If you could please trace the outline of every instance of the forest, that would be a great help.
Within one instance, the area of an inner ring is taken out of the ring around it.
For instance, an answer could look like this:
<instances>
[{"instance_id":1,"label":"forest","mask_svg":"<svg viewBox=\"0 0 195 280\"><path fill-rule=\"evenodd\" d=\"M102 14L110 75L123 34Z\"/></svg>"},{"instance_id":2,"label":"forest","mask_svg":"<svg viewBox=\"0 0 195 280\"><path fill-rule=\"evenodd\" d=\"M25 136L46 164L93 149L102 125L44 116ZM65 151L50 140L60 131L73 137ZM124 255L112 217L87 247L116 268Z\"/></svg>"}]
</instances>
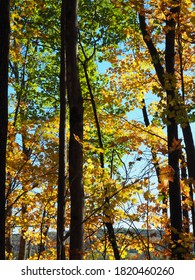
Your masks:
<instances>
[{"instance_id":1,"label":"forest","mask_svg":"<svg viewBox=\"0 0 195 280\"><path fill-rule=\"evenodd\" d=\"M19 0L0 0L0 214L0 260L128 260L135 259L190 260L195 259L195 148L194 140L195 104L195 2L190 0Z\"/></svg>"}]
</instances>

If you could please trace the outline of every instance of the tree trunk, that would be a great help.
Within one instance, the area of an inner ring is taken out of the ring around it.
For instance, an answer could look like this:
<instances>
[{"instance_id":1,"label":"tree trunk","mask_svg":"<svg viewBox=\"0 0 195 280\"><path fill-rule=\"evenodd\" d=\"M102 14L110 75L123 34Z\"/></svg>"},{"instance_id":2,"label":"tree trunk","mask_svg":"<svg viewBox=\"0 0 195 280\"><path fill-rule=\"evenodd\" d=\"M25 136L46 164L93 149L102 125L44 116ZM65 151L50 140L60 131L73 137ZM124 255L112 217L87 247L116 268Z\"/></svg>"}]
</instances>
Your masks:
<instances>
[{"instance_id":1,"label":"tree trunk","mask_svg":"<svg viewBox=\"0 0 195 280\"><path fill-rule=\"evenodd\" d=\"M193 138L191 128L189 122L187 122L187 123L183 128L182 126L182 130L184 138L186 154L187 158L187 163L188 175L190 179L194 181L195 179L195 150ZM193 185L194 185L191 181L189 185L190 187L190 199L192 203L191 206L192 223L193 235L195 238L195 210L193 200L194 202L193 196L194 198ZM195 250L195 244L194 246L194 252Z\"/></svg>"},{"instance_id":2,"label":"tree trunk","mask_svg":"<svg viewBox=\"0 0 195 280\"><path fill-rule=\"evenodd\" d=\"M84 206L83 174L83 153L82 149L83 135L83 102L79 78L78 60L77 53L78 25L77 18L78 0L73 0L71 1L67 0L65 2L66 24L65 34L66 36L66 58L67 80L67 89L69 105L70 115L69 120L70 128L69 151L69 183L71 199L71 211L70 234L70 259L83 259L83 228Z\"/></svg>"},{"instance_id":3,"label":"tree trunk","mask_svg":"<svg viewBox=\"0 0 195 280\"><path fill-rule=\"evenodd\" d=\"M187 121L181 126L184 138L186 155L187 155L187 163L188 173L190 181L189 185L190 189L190 193L191 207L192 223L193 235L195 238L195 212L194 205L193 200L194 202L193 195L194 185L191 180L195 180L195 167L194 169L195 163L195 150L193 137L190 124L188 120L187 112L186 111L184 107L182 114L183 112L184 116L184 117ZM178 33L178 47L180 66L181 86L183 104L185 108L185 83L184 78L183 59L183 55L182 38L182 34L180 28L180 24L178 23L179 32ZM195 250L195 246L194 244L194 248Z\"/></svg>"},{"instance_id":4,"label":"tree trunk","mask_svg":"<svg viewBox=\"0 0 195 280\"><path fill-rule=\"evenodd\" d=\"M61 51L60 74L60 117L59 140L59 164L58 187L58 197L57 202L58 200L57 215L57 260L61 260L65 259L65 246L64 242L65 228L65 200L66 178L66 67L65 63L66 59L65 48L65 35L66 11L65 9L66 1L62 0L61 11Z\"/></svg>"},{"instance_id":5,"label":"tree trunk","mask_svg":"<svg viewBox=\"0 0 195 280\"><path fill-rule=\"evenodd\" d=\"M175 65L175 34L176 18L178 17L180 10L180 4L175 0L176 5L172 8L170 8L170 12L167 16L166 21L166 25L167 29L165 46L165 56L166 74L161 63L159 54L153 42L150 34L148 31L145 17L144 12L144 2L142 2L142 10L139 15L140 28L142 32L143 38L149 50L156 73L161 84L167 95L167 123L168 145L169 154L168 155L168 164L172 169L174 174L173 177L173 181L169 181L169 191L170 209L171 231L171 238L173 245L171 248L172 254L172 259L182 259L184 255L183 249L179 242L181 231L182 233L182 220L181 197L180 183L179 166L179 151L178 130L178 126L175 120L175 116L178 104L178 98L176 90Z\"/></svg>"},{"instance_id":6,"label":"tree trunk","mask_svg":"<svg viewBox=\"0 0 195 280\"><path fill-rule=\"evenodd\" d=\"M165 78L167 78L167 83L165 87L167 95L167 108L168 112L167 117L168 124L167 128L168 140L168 163L174 172L173 176L173 180L169 181L169 190L170 210L171 232L171 238L173 243L171 248L172 250L172 259L183 259L182 248L179 242L178 242L181 237L182 227L182 220L181 197L180 183L179 164L180 150L179 146L180 144L178 141L178 125L175 120L176 112L176 107L178 103L178 99L176 87L175 68L175 30L176 22L175 18L179 15L180 9L179 3L178 6L174 7L170 9L170 13L171 14L167 15L166 22L167 31L166 35L165 58L166 69Z\"/></svg>"},{"instance_id":7,"label":"tree trunk","mask_svg":"<svg viewBox=\"0 0 195 280\"><path fill-rule=\"evenodd\" d=\"M0 0L0 59L0 116L0 156L1 160L0 169L0 214L1 212L0 219L0 259L3 260L5 259L5 191L6 185L5 187L6 173L6 150L7 140L8 118L8 67L9 45L10 22L9 19L9 0Z\"/></svg>"},{"instance_id":8,"label":"tree trunk","mask_svg":"<svg viewBox=\"0 0 195 280\"><path fill-rule=\"evenodd\" d=\"M98 139L99 143L99 147L102 149L104 149L104 145L103 144L101 130L99 122L98 117L96 106L90 82L87 70L87 62L86 55L83 49L83 53L84 55L86 60L83 64L83 67L87 84L88 90L89 90L90 98L92 106L94 116L97 130ZM120 255L118 247L117 242L116 236L114 230L113 223L108 215L106 215L108 222L105 222L105 225L107 229L108 233L108 238L113 250L114 256L116 260L120 260ZM102 169L103 171L105 167L104 160L104 155L101 151L99 156L100 160L100 165ZM110 204L110 200L106 195L105 200L107 209L108 208L110 207L109 204ZM107 189L105 189L105 193L107 193Z\"/></svg>"}]
</instances>

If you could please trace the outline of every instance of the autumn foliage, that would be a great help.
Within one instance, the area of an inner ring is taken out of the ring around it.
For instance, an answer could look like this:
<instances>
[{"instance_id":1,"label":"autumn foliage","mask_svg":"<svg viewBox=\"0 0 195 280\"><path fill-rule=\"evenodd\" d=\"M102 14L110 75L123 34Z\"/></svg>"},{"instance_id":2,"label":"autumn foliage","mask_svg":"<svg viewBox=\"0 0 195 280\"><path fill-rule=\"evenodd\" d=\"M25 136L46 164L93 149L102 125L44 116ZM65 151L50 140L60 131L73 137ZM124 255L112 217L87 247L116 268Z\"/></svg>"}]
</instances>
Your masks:
<instances>
[{"instance_id":1,"label":"autumn foliage","mask_svg":"<svg viewBox=\"0 0 195 280\"><path fill-rule=\"evenodd\" d=\"M9 107L6 170L6 207L5 242L7 259L59 259L62 255L67 259L194 259L195 217L194 203L195 161L195 153L193 135L195 101L194 88L195 61L194 2L189 0L176 1L110 0L80 0L78 4L78 29L74 38L75 50L74 55L68 43L71 39L68 30L64 40L65 49L62 48L62 15L59 1L51 0L19 0L10 2L10 20L9 85L8 89ZM55 236L59 230L59 160L62 155L59 142L64 132L64 159L64 190L62 203L64 236ZM62 121L62 73L64 76L64 131L59 135L59 128ZM14 238L16 233L19 237L19 248L15 249ZM75 207L75 188L81 191ZM80 240L80 248L76 253L75 240ZM57 243L64 251L64 255L57 250ZM62 69L62 60L66 59L64 73ZM63 24L71 25L66 17ZM74 76L78 69L77 85ZM67 52L63 58L62 50ZM170 57L173 50L173 62ZM73 66L73 57L77 58Z\"/></svg>"}]
</instances>

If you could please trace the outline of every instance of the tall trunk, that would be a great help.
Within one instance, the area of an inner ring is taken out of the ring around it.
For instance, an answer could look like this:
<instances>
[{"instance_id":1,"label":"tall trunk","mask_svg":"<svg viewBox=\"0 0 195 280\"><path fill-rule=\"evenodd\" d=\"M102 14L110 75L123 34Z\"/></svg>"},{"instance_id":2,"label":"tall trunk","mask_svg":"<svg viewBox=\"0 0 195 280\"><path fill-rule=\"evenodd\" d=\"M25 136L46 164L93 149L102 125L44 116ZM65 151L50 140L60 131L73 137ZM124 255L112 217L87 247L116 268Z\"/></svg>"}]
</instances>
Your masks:
<instances>
[{"instance_id":1,"label":"tall trunk","mask_svg":"<svg viewBox=\"0 0 195 280\"><path fill-rule=\"evenodd\" d=\"M58 195L57 202L58 200L57 215L57 260L61 260L65 259L65 246L64 242L65 224L65 200L66 178L66 102L66 64L65 43L66 13L66 1L62 0L61 11L61 51L60 74L60 117L59 140L59 164L58 187Z\"/></svg>"},{"instance_id":2,"label":"tall trunk","mask_svg":"<svg viewBox=\"0 0 195 280\"><path fill-rule=\"evenodd\" d=\"M83 228L84 206L83 172L83 153L82 149L83 133L83 102L79 78L78 60L77 53L78 25L77 18L78 0L71 0L73 1L66 0L65 3L66 23L65 27L66 45L66 58L67 80L67 89L69 105L70 115L69 119L70 127L69 154L69 183L71 199L71 211L70 234L70 259L83 259Z\"/></svg>"},{"instance_id":3,"label":"tall trunk","mask_svg":"<svg viewBox=\"0 0 195 280\"><path fill-rule=\"evenodd\" d=\"M182 220L181 197L180 183L179 164L180 151L176 144L178 140L178 125L175 120L176 112L176 107L178 103L178 99L176 87L175 66L175 31L176 21L175 19L178 15L180 11L180 7L179 5L170 9L170 13L171 14L167 15L166 22L167 31L166 35L165 58L166 70L165 79L167 79L165 87L167 95L167 108L168 112L167 117L168 124L167 128L168 140L168 165L172 168L174 173L173 180L169 181L169 188L170 210L171 232L171 238L173 243L172 250L172 258L181 259L183 258L182 252L182 248L179 242L178 242L181 237L182 227Z\"/></svg>"},{"instance_id":4,"label":"tall trunk","mask_svg":"<svg viewBox=\"0 0 195 280\"><path fill-rule=\"evenodd\" d=\"M86 60L83 64L84 71L88 89L89 91L92 107L95 120L98 138L99 143L99 147L102 149L104 149L100 125L99 123L97 111L95 102L88 74L87 67L86 63L87 61L86 55L83 49L83 53L84 55ZM108 232L108 238L113 250L115 259L118 260L120 260L120 255L118 247L117 242L116 236L114 230L113 223L108 215L106 215L106 217L108 221L104 223ZM100 152L99 159L100 157L100 165L103 170L104 170L105 164L104 165L105 159L104 161L104 156L103 152ZM105 201L106 202L105 204L107 208L110 208L110 201L109 197L106 196ZM107 189L105 189L105 194L107 193Z\"/></svg>"},{"instance_id":5,"label":"tall trunk","mask_svg":"<svg viewBox=\"0 0 195 280\"><path fill-rule=\"evenodd\" d=\"M186 154L187 158L187 166L189 178L191 182L189 183L190 191L191 208L192 222L193 235L195 238L195 210L193 201L194 201L193 197L194 195L193 193L194 185L191 180L195 180L195 167L194 169L195 163L195 150L193 137L190 124L188 120L187 114L185 110L185 108L182 113L184 114L184 117L186 121L184 125L182 123L182 129L185 145ZM180 28L180 24L178 21L178 27L179 31L177 35L178 43L179 60L180 68L181 85L182 97L184 105L185 105L185 83L184 78L183 59L183 55L182 38L182 34ZM195 250L195 246L194 244L194 248Z\"/></svg>"},{"instance_id":6,"label":"tall trunk","mask_svg":"<svg viewBox=\"0 0 195 280\"><path fill-rule=\"evenodd\" d=\"M1 160L0 169L0 224L0 259L3 260L5 259L5 191L6 185L5 187L6 173L6 151L7 139L8 117L8 67L9 45L10 22L9 17L9 0L0 0L0 27L1 25L0 32L0 101L0 156Z\"/></svg>"},{"instance_id":7,"label":"tall trunk","mask_svg":"<svg viewBox=\"0 0 195 280\"><path fill-rule=\"evenodd\" d=\"M167 117L168 151L169 149L168 160L168 164L172 169L174 174L173 181L169 181L169 191L170 209L171 231L171 237L173 245L171 248L172 252L172 258L180 259L184 258L182 253L183 249L179 242L180 236L181 231L182 233L182 220L181 197L180 185L179 166L179 153L178 130L178 126L175 120L175 116L178 104L178 100L176 88L175 68L175 34L176 18L179 16L180 8L178 1L175 1L176 5L172 8L170 8L170 12L167 16L166 21L166 25L167 29L165 46L166 44L165 54L166 74L161 63L159 54L152 40L151 35L148 31L145 17L144 12L144 2L142 2L142 10L139 15L140 27L142 32L143 38L149 50L156 73L161 84L167 95L167 108L168 112ZM178 147L176 147L176 143L178 143Z\"/></svg>"},{"instance_id":8,"label":"tall trunk","mask_svg":"<svg viewBox=\"0 0 195 280\"><path fill-rule=\"evenodd\" d=\"M182 127L183 136L184 136L185 147L187 159L187 165L188 173L190 180L195 180L195 150L193 138L191 128L189 123L188 121L184 127ZM190 188L190 193L191 207L192 223L193 235L195 238L195 209L193 201L194 201L194 187L194 183L190 182L189 186ZM195 250L195 244L194 246L194 252Z\"/></svg>"},{"instance_id":9,"label":"tall trunk","mask_svg":"<svg viewBox=\"0 0 195 280\"><path fill-rule=\"evenodd\" d=\"M15 127L17 123L19 114L20 114L21 119L24 120L25 118L25 112L23 108L22 110L21 104L22 102L26 103L26 92L27 92L25 88L26 84L25 83L26 65L25 63L23 67L21 70L17 63L13 63L11 67L11 68L13 72L16 83L20 84L20 89L16 91L16 95L17 103L13 120L13 126ZM25 255L26 241L24 237L25 233L27 230L27 228L22 226L21 231L20 241L18 257L19 260L23 260L25 259ZM23 155L25 160L29 160L30 158L31 153L31 149L27 148L26 145L26 138L25 140L26 131L21 134L22 140L22 147ZM21 213L22 218L24 217L27 211L26 208L27 208L25 204L23 203L22 202ZM24 54L25 62L28 54L28 43L25 49L25 56ZM20 78L20 71L22 70L21 81ZM24 192L24 187L22 184L22 189Z\"/></svg>"}]
</instances>

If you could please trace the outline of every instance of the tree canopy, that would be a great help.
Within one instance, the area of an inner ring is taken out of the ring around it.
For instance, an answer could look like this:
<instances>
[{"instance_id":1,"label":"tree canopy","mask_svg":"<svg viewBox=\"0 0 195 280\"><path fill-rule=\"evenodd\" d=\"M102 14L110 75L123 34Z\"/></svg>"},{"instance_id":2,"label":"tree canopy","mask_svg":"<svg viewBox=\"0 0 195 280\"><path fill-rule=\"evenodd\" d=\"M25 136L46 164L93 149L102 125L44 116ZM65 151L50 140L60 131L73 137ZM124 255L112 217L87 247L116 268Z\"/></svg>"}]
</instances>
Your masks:
<instances>
[{"instance_id":1,"label":"tree canopy","mask_svg":"<svg viewBox=\"0 0 195 280\"><path fill-rule=\"evenodd\" d=\"M195 219L194 201L195 163L195 153L193 133L195 106L195 63L194 2L190 0L145 0L82 0L78 1L56 0L10 0L10 29L8 67L4 68L6 62L0 61L0 79L5 82L4 89L0 87L1 98L8 98L8 127L2 124L3 115L0 115L2 126L0 137L4 137L4 150L7 141L6 158L6 166L0 170L0 176L2 187L6 177L5 189L0 188L5 197L3 204L5 211L4 227L5 243L2 249L7 259L194 259ZM0 36L0 56L6 60L8 54L2 54L2 47L6 40L5 36ZM0 6L0 23L4 22L1 11L5 11L7 7ZM17 247L14 242L16 234L19 238ZM1 27L1 33L8 27ZM7 85L5 71L8 76Z\"/></svg>"}]
</instances>

